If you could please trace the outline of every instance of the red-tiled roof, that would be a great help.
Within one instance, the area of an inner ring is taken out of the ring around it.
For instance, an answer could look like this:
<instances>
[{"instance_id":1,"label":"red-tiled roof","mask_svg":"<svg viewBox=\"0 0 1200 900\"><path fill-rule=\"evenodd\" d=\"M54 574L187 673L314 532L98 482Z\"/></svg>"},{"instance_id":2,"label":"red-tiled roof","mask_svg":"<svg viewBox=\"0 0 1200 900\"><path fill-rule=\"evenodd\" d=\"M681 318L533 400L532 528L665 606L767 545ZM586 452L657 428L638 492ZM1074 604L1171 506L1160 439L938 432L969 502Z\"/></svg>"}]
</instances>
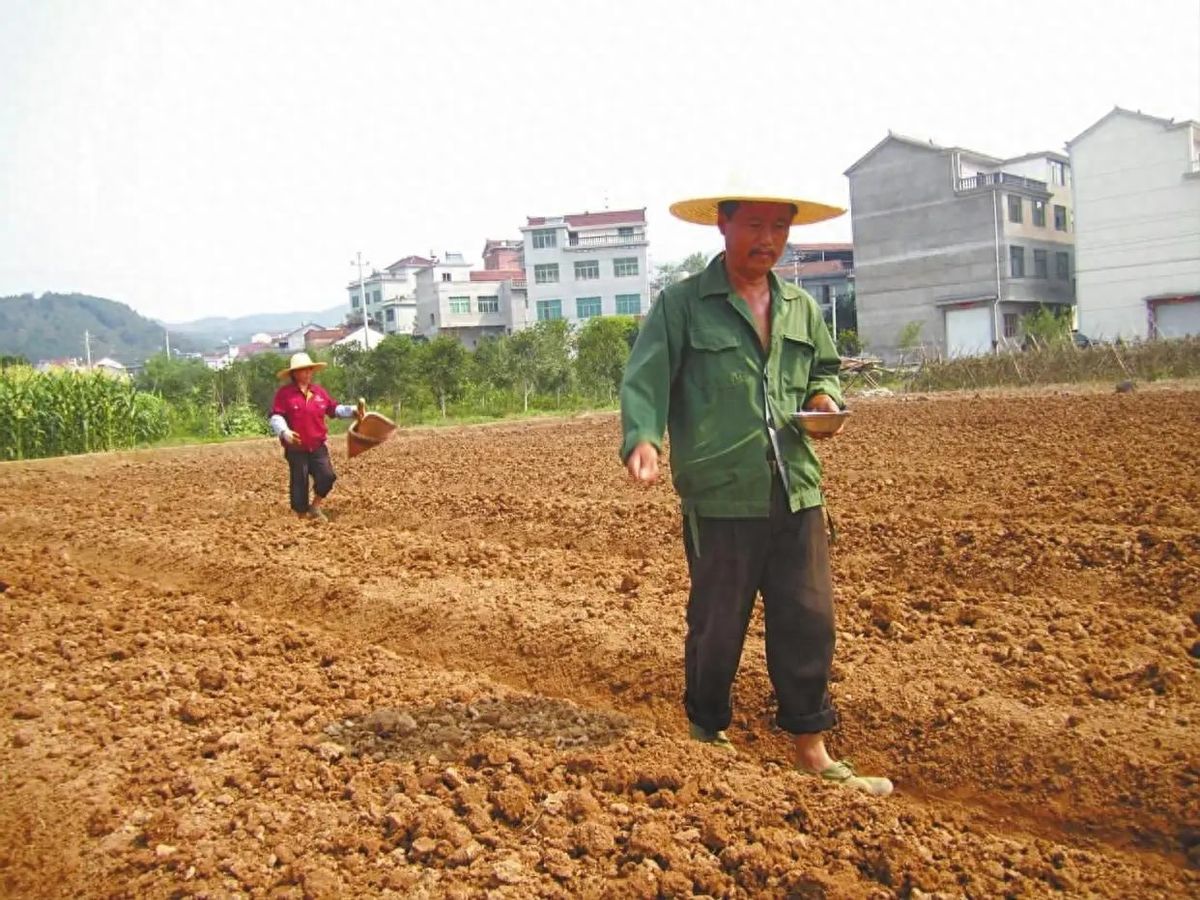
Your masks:
<instances>
[{"instance_id":1,"label":"red-tiled roof","mask_svg":"<svg viewBox=\"0 0 1200 900\"><path fill-rule=\"evenodd\" d=\"M523 279L525 274L523 270L496 270L474 270L469 273L471 282L497 282L509 280L518 280Z\"/></svg>"},{"instance_id":2,"label":"red-tiled roof","mask_svg":"<svg viewBox=\"0 0 1200 900\"><path fill-rule=\"evenodd\" d=\"M595 213L569 214L562 217L568 225L575 227L595 226L645 222L645 208L640 209L608 211ZM547 217L527 217L528 226L546 225Z\"/></svg>"},{"instance_id":3,"label":"red-tiled roof","mask_svg":"<svg viewBox=\"0 0 1200 900\"><path fill-rule=\"evenodd\" d=\"M335 340L345 336L350 332L350 329L345 327L338 327L331 329L314 329L306 334L306 341L310 342L321 340Z\"/></svg>"},{"instance_id":4,"label":"red-tiled roof","mask_svg":"<svg viewBox=\"0 0 1200 900\"><path fill-rule=\"evenodd\" d=\"M842 260L827 260L823 261L802 262L798 264L786 263L778 264L775 268L776 273L782 276L814 277L828 275L839 274L847 270Z\"/></svg>"},{"instance_id":5,"label":"red-tiled roof","mask_svg":"<svg viewBox=\"0 0 1200 900\"><path fill-rule=\"evenodd\" d=\"M788 247L800 251L810 251L814 252L825 251L849 251L853 250L853 243L795 243L789 242Z\"/></svg>"},{"instance_id":6,"label":"red-tiled roof","mask_svg":"<svg viewBox=\"0 0 1200 900\"><path fill-rule=\"evenodd\" d=\"M386 267L390 271L402 267L423 267L433 265L433 260L423 257L415 255L410 255L401 259Z\"/></svg>"}]
</instances>

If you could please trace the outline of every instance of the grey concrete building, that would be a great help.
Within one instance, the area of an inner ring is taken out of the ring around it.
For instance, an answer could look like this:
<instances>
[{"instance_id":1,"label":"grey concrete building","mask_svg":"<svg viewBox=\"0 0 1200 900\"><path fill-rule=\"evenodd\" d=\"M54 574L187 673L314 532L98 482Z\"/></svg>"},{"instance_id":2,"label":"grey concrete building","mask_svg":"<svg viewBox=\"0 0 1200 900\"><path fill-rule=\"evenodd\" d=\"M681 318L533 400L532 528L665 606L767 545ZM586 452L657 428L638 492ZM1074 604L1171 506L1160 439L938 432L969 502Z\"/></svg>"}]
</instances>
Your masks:
<instances>
[{"instance_id":1,"label":"grey concrete building","mask_svg":"<svg viewBox=\"0 0 1200 900\"><path fill-rule=\"evenodd\" d=\"M1005 160L959 147L946 147L891 133L847 170L850 192L859 334L872 354L895 360L903 332L919 326L918 341L928 351L954 356L984 353L1022 341L1021 317L1043 305L1058 309L1074 304L1071 183L1069 160L1065 155L1046 151Z\"/></svg>"}]
</instances>

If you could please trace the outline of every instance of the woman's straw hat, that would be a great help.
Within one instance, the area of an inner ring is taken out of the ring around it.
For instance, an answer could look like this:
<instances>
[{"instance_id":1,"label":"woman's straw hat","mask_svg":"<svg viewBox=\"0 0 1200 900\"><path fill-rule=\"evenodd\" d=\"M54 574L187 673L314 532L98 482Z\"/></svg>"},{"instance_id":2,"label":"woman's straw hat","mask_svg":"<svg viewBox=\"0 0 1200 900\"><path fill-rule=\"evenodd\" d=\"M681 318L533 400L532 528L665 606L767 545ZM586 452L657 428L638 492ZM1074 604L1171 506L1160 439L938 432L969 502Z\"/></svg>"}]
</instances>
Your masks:
<instances>
[{"instance_id":1,"label":"woman's straw hat","mask_svg":"<svg viewBox=\"0 0 1200 900\"><path fill-rule=\"evenodd\" d=\"M293 371L307 369L320 370L325 368L327 364L323 362L314 362L306 352L300 352L295 354L291 358L290 364L287 368L280 370L277 374L277 378L282 379L289 377Z\"/></svg>"}]
</instances>

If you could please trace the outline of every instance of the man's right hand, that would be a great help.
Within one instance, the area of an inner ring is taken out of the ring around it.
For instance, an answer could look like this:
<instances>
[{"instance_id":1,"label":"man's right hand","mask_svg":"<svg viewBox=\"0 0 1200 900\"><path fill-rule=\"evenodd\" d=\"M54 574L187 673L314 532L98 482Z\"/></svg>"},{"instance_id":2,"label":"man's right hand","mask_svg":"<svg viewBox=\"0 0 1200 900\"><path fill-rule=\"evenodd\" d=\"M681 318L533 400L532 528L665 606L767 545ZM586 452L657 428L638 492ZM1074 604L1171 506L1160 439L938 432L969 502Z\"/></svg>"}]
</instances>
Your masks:
<instances>
[{"instance_id":1,"label":"man's right hand","mask_svg":"<svg viewBox=\"0 0 1200 900\"><path fill-rule=\"evenodd\" d=\"M287 429L282 436L285 443L295 446L300 444L300 440L299 435L295 432Z\"/></svg>"},{"instance_id":2,"label":"man's right hand","mask_svg":"<svg viewBox=\"0 0 1200 900\"><path fill-rule=\"evenodd\" d=\"M652 484L658 479L659 467L658 463L659 457L658 450L649 442L641 442L635 447L626 459L626 469L631 479L640 484Z\"/></svg>"}]
</instances>

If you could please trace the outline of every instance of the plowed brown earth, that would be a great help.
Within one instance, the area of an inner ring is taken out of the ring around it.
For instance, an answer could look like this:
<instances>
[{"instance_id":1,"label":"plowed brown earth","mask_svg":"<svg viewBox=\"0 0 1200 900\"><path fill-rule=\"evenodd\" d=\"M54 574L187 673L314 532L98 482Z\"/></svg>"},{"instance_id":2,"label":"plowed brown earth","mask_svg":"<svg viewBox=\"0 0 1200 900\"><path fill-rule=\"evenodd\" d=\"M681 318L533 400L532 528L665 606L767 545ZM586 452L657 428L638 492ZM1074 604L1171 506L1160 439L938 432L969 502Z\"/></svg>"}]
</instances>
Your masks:
<instances>
[{"instance_id":1,"label":"plowed brown earth","mask_svg":"<svg viewBox=\"0 0 1200 900\"><path fill-rule=\"evenodd\" d=\"M834 550L840 624L835 693L843 716L832 749L897 780L892 799L864 798L791 772L773 716L757 613L736 689L735 761L683 738L681 649L687 584L675 501L667 484L643 492L626 484L615 457L615 418L408 433L351 462L336 445L340 476L327 526L296 522L286 511L284 462L271 441L0 466L0 889L9 896L638 896L955 897L1072 895L1186 897L1200 890L1200 702L1195 659L1200 621L1200 392L1176 390L1134 395L1067 394L862 401L847 433L824 447L831 504L841 537Z\"/></svg>"}]
</instances>

